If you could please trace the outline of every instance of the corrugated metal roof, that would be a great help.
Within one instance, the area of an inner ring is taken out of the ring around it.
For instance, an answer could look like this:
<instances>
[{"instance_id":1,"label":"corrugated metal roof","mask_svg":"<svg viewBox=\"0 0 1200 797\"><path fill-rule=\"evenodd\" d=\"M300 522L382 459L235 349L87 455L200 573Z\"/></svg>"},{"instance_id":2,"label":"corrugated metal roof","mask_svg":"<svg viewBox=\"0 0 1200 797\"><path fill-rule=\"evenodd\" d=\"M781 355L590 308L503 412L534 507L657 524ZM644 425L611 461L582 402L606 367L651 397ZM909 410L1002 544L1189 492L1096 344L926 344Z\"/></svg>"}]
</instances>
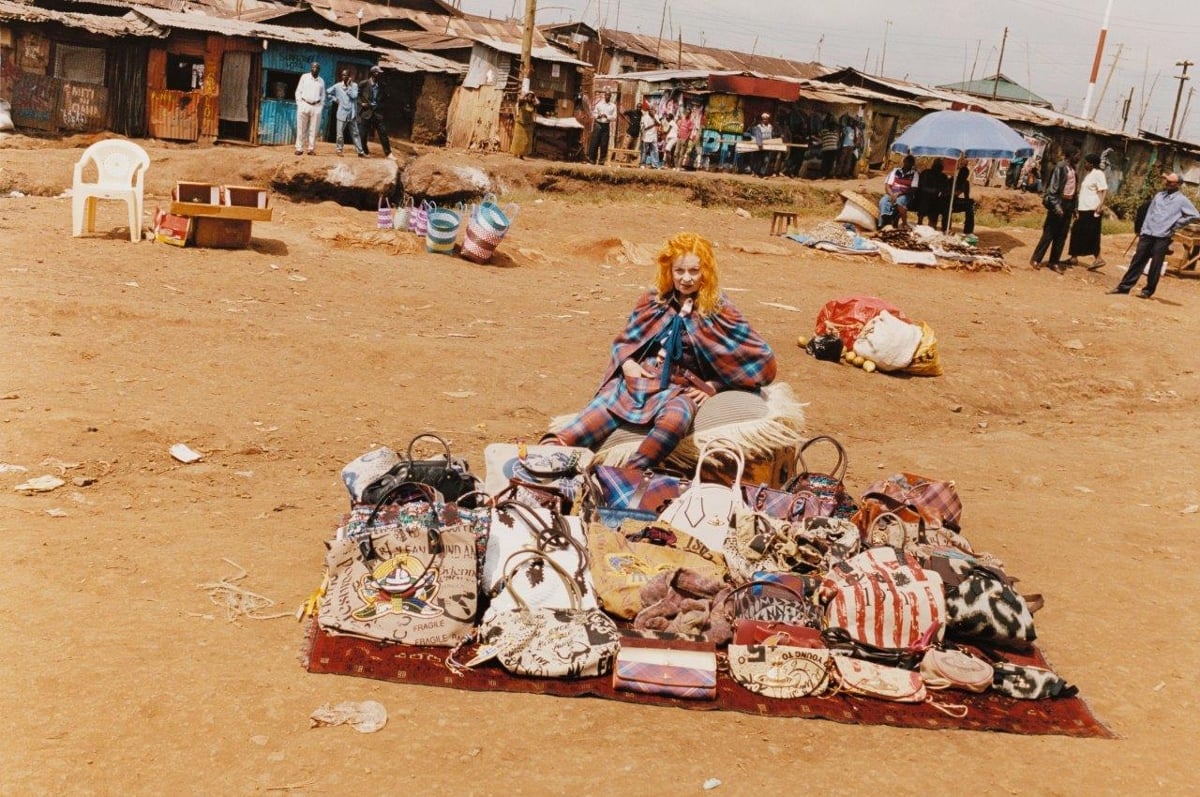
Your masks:
<instances>
[{"instance_id":1,"label":"corrugated metal roof","mask_svg":"<svg viewBox=\"0 0 1200 797\"><path fill-rule=\"evenodd\" d=\"M579 60L555 48L545 45L540 47L536 46L531 48L531 57L535 60L549 61L584 66L591 66L588 62ZM473 37L476 42L501 52L518 55L522 53L522 43L515 43L486 36Z\"/></svg>"},{"instance_id":2,"label":"corrugated metal roof","mask_svg":"<svg viewBox=\"0 0 1200 797\"><path fill-rule=\"evenodd\" d=\"M408 73L423 73L434 72L458 75L465 75L467 71L467 65L427 53L408 50L390 49L383 49L379 65L383 68Z\"/></svg>"},{"instance_id":3,"label":"corrugated metal roof","mask_svg":"<svg viewBox=\"0 0 1200 797\"><path fill-rule=\"evenodd\" d=\"M828 68L816 63L794 61L789 59L708 47L669 39L663 40L658 37L603 28L600 32L602 44L607 47L614 47L666 64L676 64L678 69L703 69L715 72L723 70L746 70L773 77L816 78L828 72Z\"/></svg>"},{"instance_id":4,"label":"corrugated metal roof","mask_svg":"<svg viewBox=\"0 0 1200 797\"><path fill-rule=\"evenodd\" d=\"M203 13L179 13L143 7L136 7L125 18L141 16L162 28L201 31L239 37L282 41L346 51L369 52L374 49L345 32L299 29L211 16Z\"/></svg>"},{"instance_id":5,"label":"corrugated metal roof","mask_svg":"<svg viewBox=\"0 0 1200 797\"><path fill-rule=\"evenodd\" d=\"M1016 102L1037 104L1050 107L1052 103L1001 74L987 78L951 84L941 84L938 88L992 99L995 88L995 99Z\"/></svg>"},{"instance_id":6,"label":"corrugated metal roof","mask_svg":"<svg viewBox=\"0 0 1200 797\"><path fill-rule=\"evenodd\" d=\"M838 84L823 84L818 81L761 74L745 70L723 70L713 71L701 69L685 69L683 70L659 70L625 73L613 76L597 76L603 80L624 80L650 83L667 82L677 82L682 83L694 80L706 80L711 76L724 76L741 75L769 79L775 79L798 83L801 88L801 98L836 104L848 104L861 105L869 98L861 96L865 91ZM879 95L880 98L892 100L885 95Z\"/></svg>"},{"instance_id":7,"label":"corrugated metal roof","mask_svg":"<svg viewBox=\"0 0 1200 797\"><path fill-rule=\"evenodd\" d=\"M375 38L386 40L414 50L429 51L465 50L469 51L474 45L474 41L468 38L425 31L373 30L369 34Z\"/></svg>"},{"instance_id":8,"label":"corrugated metal roof","mask_svg":"<svg viewBox=\"0 0 1200 797\"><path fill-rule=\"evenodd\" d=\"M119 17L50 10L7 0L0 0L0 19L36 23L54 22L70 28L82 29L94 34L113 37L132 36L159 37L165 35L142 20Z\"/></svg>"},{"instance_id":9,"label":"corrugated metal roof","mask_svg":"<svg viewBox=\"0 0 1200 797\"><path fill-rule=\"evenodd\" d=\"M318 13L337 24L353 28L359 24L358 11L362 12L361 24L365 25L382 20L398 20L409 21L419 14L433 14L443 18L447 16L460 17L464 13L441 0L392 0L386 4L363 2L359 0L307 0L307 5Z\"/></svg>"}]
</instances>

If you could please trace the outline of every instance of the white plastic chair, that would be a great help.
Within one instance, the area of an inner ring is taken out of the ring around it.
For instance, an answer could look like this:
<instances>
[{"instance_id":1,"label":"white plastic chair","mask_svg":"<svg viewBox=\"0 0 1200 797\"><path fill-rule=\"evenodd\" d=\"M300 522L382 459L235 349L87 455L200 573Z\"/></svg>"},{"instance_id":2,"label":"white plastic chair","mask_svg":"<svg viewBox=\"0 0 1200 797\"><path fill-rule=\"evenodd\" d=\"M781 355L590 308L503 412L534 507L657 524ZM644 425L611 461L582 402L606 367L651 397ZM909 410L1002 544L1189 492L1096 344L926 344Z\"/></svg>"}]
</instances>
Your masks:
<instances>
[{"instance_id":1,"label":"white plastic chair","mask_svg":"<svg viewBox=\"0 0 1200 797\"><path fill-rule=\"evenodd\" d=\"M94 232L96 202L101 199L122 200L128 204L130 239L135 242L141 240L142 232L144 175L151 159L141 147L129 140L111 139L98 142L88 147L74 167L72 220L74 238L83 235L85 224L88 232ZM99 174L96 182L83 182L83 172L89 162L94 163Z\"/></svg>"}]
</instances>

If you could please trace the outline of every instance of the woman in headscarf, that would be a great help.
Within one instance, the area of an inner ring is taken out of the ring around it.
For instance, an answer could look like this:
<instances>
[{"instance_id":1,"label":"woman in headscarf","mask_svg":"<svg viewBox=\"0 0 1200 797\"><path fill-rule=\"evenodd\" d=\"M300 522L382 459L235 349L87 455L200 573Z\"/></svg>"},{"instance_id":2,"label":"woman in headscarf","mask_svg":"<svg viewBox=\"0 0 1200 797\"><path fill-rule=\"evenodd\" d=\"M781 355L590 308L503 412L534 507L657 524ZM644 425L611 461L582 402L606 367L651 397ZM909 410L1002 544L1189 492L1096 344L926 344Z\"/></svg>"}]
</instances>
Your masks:
<instances>
[{"instance_id":1,"label":"woman in headscarf","mask_svg":"<svg viewBox=\"0 0 1200 797\"><path fill-rule=\"evenodd\" d=\"M641 296L625 327L612 344L609 366L593 399L571 423L543 441L583 447L597 447L622 424L646 427L647 435L627 465L645 468L661 463L688 432L698 407L710 396L727 389L757 390L773 382L777 367L774 351L753 329L728 298L720 292L715 257L709 241L694 233L684 232L671 237L657 256L656 288Z\"/></svg>"},{"instance_id":2,"label":"woman in headscarf","mask_svg":"<svg viewBox=\"0 0 1200 797\"><path fill-rule=\"evenodd\" d=\"M535 120L538 103L536 95L532 92L527 92L518 99L511 146L511 153L519 158L523 159L532 152Z\"/></svg>"}]
</instances>

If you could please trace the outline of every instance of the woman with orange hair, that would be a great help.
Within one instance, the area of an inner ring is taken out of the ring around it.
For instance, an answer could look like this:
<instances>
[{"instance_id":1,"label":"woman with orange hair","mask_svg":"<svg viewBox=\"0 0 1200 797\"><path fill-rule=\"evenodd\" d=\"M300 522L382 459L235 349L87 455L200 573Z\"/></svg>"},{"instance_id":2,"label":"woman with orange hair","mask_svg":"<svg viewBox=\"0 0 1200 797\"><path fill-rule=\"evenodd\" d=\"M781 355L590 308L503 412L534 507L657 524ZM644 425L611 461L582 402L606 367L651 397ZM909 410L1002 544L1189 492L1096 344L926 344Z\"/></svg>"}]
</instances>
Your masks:
<instances>
[{"instance_id":1,"label":"woman with orange hair","mask_svg":"<svg viewBox=\"0 0 1200 797\"><path fill-rule=\"evenodd\" d=\"M710 395L728 389L756 390L772 382L777 371L774 352L721 292L711 242L693 233L679 233L669 239L657 258L656 288L642 296L612 347L610 363L594 398L573 421L545 441L595 448L623 423L647 428L647 436L627 465L650 468L664 460L687 433L698 408Z\"/></svg>"}]
</instances>

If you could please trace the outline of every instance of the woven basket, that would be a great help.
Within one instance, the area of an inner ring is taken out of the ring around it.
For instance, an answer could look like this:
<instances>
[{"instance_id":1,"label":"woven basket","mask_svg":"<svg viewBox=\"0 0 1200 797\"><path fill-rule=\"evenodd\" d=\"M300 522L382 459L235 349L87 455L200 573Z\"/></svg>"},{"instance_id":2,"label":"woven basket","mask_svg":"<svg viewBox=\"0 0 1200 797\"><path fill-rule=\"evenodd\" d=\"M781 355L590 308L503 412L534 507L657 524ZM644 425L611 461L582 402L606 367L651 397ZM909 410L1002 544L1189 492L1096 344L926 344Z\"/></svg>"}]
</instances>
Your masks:
<instances>
[{"instance_id":1,"label":"woven basket","mask_svg":"<svg viewBox=\"0 0 1200 797\"><path fill-rule=\"evenodd\" d=\"M877 203L873 202L865 197L855 192L846 190L839 193L840 196L848 202L852 203L868 213L874 219L878 221L879 215Z\"/></svg>"}]
</instances>

